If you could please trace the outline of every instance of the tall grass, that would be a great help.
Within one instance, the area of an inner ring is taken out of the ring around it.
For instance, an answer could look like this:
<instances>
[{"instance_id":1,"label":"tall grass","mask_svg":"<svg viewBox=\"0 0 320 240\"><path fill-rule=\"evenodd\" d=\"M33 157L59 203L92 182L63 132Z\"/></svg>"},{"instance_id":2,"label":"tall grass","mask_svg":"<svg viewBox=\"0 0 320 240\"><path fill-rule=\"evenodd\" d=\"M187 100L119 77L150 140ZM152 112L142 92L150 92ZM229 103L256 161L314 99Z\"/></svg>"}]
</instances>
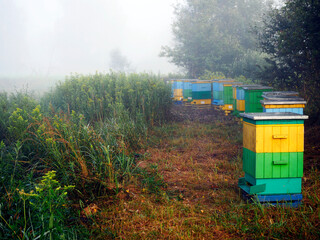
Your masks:
<instances>
[{"instance_id":1,"label":"tall grass","mask_svg":"<svg viewBox=\"0 0 320 240\"><path fill-rule=\"evenodd\" d=\"M60 83L48 94L43 98L42 105L46 108L51 104L55 109L59 109L65 112L69 112L73 110L84 115L85 119L90 122L103 121L104 119L117 116L115 109L120 103L128 112L130 117L134 120L142 115L145 121L150 124L159 123L165 120L169 113L169 109L171 104L169 87L156 75L148 74L133 74L127 75L123 73L118 73L113 72L105 74L99 73L92 75L81 75L77 74L67 77L66 81Z\"/></svg>"},{"instance_id":2,"label":"tall grass","mask_svg":"<svg viewBox=\"0 0 320 240\"><path fill-rule=\"evenodd\" d=\"M0 93L0 175L0 239L6 239L10 238L23 239L35 238L40 239L50 239L54 236L61 238L80 238L84 236L79 228L72 229L60 228L67 222L74 225L74 214L70 214L71 209L68 204L68 199L78 202L93 202L97 197L112 195L119 191L124 184L135 176L141 181L141 172L138 168L134 155L144 145L149 127L164 122L168 116L171 104L170 90L159 77L149 74L132 74L128 75L112 72L107 74L83 75L70 75L65 82L60 83L41 99L40 103L25 92L13 94ZM73 186L64 202L66 206L57 213L51 209L45 214L43 208L35 207L34 203L39 206L54 206L56 199L52 198L40 198L36 188L49 171L54 171L58 181L49 189L64 189L58 186ZM59 226L51 223L58 222Z\"/></svg>"}]
</instances>

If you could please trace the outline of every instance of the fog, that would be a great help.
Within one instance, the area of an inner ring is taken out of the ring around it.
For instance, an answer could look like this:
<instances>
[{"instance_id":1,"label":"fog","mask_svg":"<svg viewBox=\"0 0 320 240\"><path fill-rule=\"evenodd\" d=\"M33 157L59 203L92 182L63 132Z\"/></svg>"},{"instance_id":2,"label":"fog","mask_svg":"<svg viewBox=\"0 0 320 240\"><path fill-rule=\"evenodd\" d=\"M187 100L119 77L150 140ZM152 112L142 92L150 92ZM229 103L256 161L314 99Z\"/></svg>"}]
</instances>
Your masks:
<instances>
[{"instance_id":1,"label":"fog","mask_svg":"<svg viewBox=\"0 0 320 240\"><path fill-rule=\"evenodd\" d=\"M177 1L173 0L59 0L0 0L0 71L1 87L6 88L11 84L21 84L17 79L26 79L24 83L32 85L31 79L42 85L45 80L49 82L73 72L82 73L93 73L97 71L108 71L113 64L111 59L115 52L126 60L126 70L139 72L143 71L161 73L173 72L177 69L165 59L158 56L161 46L170 44L172 40L171 27L173 19L173 6Z\"/></svg>"}]
</instances>

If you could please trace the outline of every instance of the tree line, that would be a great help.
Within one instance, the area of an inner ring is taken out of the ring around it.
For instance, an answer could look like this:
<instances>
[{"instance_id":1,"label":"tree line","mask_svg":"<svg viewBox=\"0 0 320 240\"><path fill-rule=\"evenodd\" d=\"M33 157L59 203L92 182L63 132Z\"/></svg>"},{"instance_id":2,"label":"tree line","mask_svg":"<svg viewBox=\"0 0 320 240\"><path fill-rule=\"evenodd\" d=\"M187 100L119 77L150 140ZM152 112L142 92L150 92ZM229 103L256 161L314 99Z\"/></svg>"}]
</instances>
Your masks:
<instances>
[{"instance_id":1,"label":"tree line","mask_svg":"<svg viewBox=\"0 0 320 240\"><path fill-rule=\"evenodd\" d=\"M175 6L175 19L172 25L174 40L174 46L163 46L159 55L167 58L176 65L184 69L188 76L197 78L208 72L222 72L228 77L244 76L258 82L269 85L281 90L297 90L307 101L307 113L313 117L314 121L320 123L320 99L319 95L320 87L319 75L320 55L319 46L320 34L320 0L285 0L281 2L268 0L232 0L228 1L220 0L186 0Z\"/></svg>"}]
</instances>

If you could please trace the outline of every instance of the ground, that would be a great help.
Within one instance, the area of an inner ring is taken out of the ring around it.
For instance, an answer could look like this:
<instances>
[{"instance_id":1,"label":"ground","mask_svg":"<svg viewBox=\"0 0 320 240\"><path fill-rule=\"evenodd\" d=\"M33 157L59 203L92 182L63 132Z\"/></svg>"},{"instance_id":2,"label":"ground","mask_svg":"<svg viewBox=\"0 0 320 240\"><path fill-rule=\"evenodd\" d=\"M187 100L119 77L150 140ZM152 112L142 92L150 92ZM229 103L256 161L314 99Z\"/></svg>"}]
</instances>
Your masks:
<instances>
[{"instance_id":1,"label":"ground","mask_svg":"<svg viewBox=\"0 0 320 240\"><path fill-rule=\"evenodd\" d=\"M320 213L318 193L320 189L318 142L310 136L306 149L305 174L303 187L304 203L299 209L272 207L267 207L248 203L241 199L240 191L237 185L238 179L244 175L242 168L242 123L232 115L226 117L224 112L213 108L201 109L189 106L174 106L172 110L173 116L173 121L165 126L154 128L151 133L146 148L139 153L138 166L150 173L150 177L146 179L143 186L137 179L132 179L131 184L125 186L112 203L102 206L98 217L92 220L101 231L94 239L247 239L265 238L276 239L296 238L309 239L318 239L320 235L319 231ZM311 135L314 130L310 128L305 131Z\"/></svg>"}]
</instances>

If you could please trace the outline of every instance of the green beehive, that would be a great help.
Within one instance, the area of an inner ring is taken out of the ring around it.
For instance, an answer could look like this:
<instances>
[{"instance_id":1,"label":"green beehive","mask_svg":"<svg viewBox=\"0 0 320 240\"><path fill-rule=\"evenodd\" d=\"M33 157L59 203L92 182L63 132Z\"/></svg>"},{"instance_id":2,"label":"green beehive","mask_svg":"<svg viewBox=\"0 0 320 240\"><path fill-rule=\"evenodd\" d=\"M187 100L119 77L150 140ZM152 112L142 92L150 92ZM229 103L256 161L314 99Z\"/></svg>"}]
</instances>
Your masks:
<instances>
[{"instance_id":1,"label":"green beehive","mask_svg":"<svg viewBox=\"0 0 320 240\"><path fill-rule=\"evenodd\" d=\"M241 88L243 88L245 96L245 111L246 113L263 112L263 108L260 102L263 98L262 96L263 92L273 91L272 90L273 88L272 87L260 86L245 86Z\"/></svg>"},{"instance_id":2,"label":"green beehive","mask_svg":"<svg viewBox=\"0 0 320 240\"><path fill-rule=\"evenodd\" d=\"M224 104L233 104L233 92L232 85L230 84L226 84L225 86L224 84L223 96L223 100Z\"/></svg>"},{"instance_id":3,"label":"green beehive","mask_svg":"<svg viewBox=\"0 0 320 240\"><path fill-rule=\"evenodd\" d=\"M224 83L223 86L223 101L226 106L226 104L230 104L234 105L234 99L236 99L235 95L237 94L234 91L234 87L237 86L242 86L242 83L240 82L233 82L231 83Z\"/></svg>"}]
</instances>

